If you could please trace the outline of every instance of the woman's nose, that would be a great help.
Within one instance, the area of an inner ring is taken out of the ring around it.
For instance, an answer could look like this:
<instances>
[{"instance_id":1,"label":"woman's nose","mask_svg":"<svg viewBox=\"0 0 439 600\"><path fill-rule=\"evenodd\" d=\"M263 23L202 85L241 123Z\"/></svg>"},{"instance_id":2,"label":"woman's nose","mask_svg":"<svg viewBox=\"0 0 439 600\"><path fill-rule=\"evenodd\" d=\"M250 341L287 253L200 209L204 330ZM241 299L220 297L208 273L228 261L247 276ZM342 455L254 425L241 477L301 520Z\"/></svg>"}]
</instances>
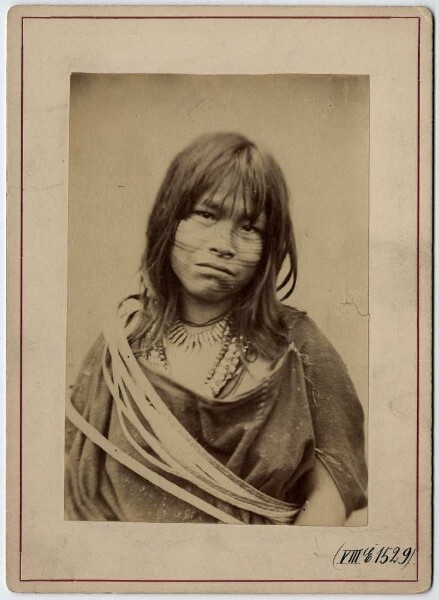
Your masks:
<instances>
[{"instance_id":1,"label":"woman's nose","mask_svg":"<svg viewBox=\"0 0 439 600\"><path fill-rule=\"evenodd\" d=\"M215 253L228 258L232 258L236 254L236 249L234 243L234 237L233 228L226 223L218 223L211 229L210 250Z\"/></svg>"}]
</instances>

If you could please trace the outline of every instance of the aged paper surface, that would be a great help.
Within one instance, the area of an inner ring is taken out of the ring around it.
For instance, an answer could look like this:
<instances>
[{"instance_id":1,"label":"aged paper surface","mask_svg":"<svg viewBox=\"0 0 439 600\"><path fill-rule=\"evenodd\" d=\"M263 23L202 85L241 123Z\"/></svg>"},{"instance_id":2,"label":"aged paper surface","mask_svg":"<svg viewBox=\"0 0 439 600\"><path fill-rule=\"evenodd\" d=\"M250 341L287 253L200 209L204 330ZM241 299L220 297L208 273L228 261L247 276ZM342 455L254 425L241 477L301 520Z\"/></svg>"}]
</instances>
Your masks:
<instances>
[{"instance_id":1,"label":"aged paper surface","mask_svg":"<svg viewBox=\"0 0 439 600\"><path fill-rule=\"evenodd\" d=\"M430 369L431 305L431 16L425 9L269 8L18 7L9 13L8 117L8 586L15 591L224 592L396 592L425 590L430 583L431 407ZM64 520L63 461L65 399L85 352L100 331L102 315L118 299L132 293L146 218L164 170L174 154L199 133L224 127L238 129L272 147L291 186L299 249L300 279L292 304L308 311L344 357L366 415L369 480L368 509L356 512L345 527L307 527L77 521Z\"/></svg>"}]
</instances>

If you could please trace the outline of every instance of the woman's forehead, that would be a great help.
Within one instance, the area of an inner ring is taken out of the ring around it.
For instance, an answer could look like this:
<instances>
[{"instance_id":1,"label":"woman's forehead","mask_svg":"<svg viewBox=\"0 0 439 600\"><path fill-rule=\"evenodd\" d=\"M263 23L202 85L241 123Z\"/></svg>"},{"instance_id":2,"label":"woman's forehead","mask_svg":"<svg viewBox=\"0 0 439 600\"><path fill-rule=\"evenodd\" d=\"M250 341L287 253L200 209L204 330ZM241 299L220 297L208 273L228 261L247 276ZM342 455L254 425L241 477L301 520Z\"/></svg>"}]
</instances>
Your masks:
<instances>
[{"instance_id":1,"label":"woman's forehead","mask_svg":"<svg viewBox=\"0 0 439 600\"><path fill-rule=\"evenodd\" d=\"M196 206L204 206L215 209L225 216L233 216L237 218L248 218L261 220L265 220L265 210L256 211L255 203L244 196L242 192L230 193L231 190L221 191L221 189L213 193L205 193L198 201Z\"/></svg>"}]
</instances>

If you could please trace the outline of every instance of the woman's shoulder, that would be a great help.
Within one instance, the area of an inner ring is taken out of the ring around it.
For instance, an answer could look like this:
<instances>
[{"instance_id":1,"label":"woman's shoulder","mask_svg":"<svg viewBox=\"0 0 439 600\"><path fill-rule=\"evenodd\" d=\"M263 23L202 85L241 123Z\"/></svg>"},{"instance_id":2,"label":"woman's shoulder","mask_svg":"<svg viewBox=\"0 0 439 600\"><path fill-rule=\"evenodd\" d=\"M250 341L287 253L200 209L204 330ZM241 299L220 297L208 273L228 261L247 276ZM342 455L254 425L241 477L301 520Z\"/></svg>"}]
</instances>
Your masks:
<instances>
[{"instance_id":1,"label":"woman's shoulder","mask_svg":"<svg viewBox=\"0 0 439 600\"><path fill-rule=\"evenodd\" d=\"M105 345L105 341L103 333L100 333L95 339L88 351L82 363L81 367L80 372L88 376L95 367L100 365L102 361L102 356L104 349Z\"/></svg>"},{"instance_id":2,"label":"woman's shoulder","mask_svg":"<svg viewBox=\"0 0 439 600\"><path fill-rule=\"evenodd\" d=\"M282 316L287 327L290 342L294 342L296 346L319 338L323 335L316 324L306 312L297 308L286 305L282 305Z\"/></svg>"},{"instance_id":3,"label":"woman's shoulder","mask_svg":"<svg viewBox=\"0 0 439 600\"><path fill-rule=\"evenodd\" d=\"M345 369L345 365L339 354L332 344L311 317L305 312L292 307L283 305L283 316L288 329L289 340L300 353L309 357L313 356L321 359L325 359L341 368Z\"/></svg>"},{"instance_id":4,"label":"woman's shoulder","mask_svg":"<svg viewBox=\"0 0 439 600\"><path fill-rule=\"evenodd\" d=\"M140 295L135 294L124 298L119 304L117 308L117 314L120 319L125 322L129 322L132 317L137 313L144 311L144 305L141 300Z\"/></svg>"}]
</instances>

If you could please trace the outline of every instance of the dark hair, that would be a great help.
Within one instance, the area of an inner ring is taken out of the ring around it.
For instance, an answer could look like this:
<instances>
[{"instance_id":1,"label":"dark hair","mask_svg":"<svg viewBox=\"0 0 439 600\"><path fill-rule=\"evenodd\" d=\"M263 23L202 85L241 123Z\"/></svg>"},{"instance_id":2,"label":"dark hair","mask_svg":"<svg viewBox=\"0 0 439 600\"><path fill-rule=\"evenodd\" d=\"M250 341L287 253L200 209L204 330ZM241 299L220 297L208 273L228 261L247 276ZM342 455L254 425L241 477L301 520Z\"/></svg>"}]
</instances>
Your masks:
<instances>
[{"instance_id":1,"label":"dark hair","mask_svg":"<svg viewBox=\"0 0 439 600\"><path fill-rule=\"evenodd\" d=\"M170 259L177 228L181 220L187 218L198 199L206 194L215 194L223 183L228 181L228 188L223 198L239 195L243 198L245 209L250 219L255 219L264 211L266 218L266 230L262 257L255 276L238 296L234 308L234 331L252 346L260 355L274 359L283 351L288 343L288 336L277 292L284 290L282 301L291 294L295 285L297 273L297 259L294 235L290 216L288 191L281 169L275 160L243 136L235 133L214 133L200 136L173 159L160 188L148 223L146 248L142 259L141 272L145 286L142 295L145 311L142 333L149 329L151 343L157 341L166 327L176 316L178 308L178 298L175 291L180 285L172 269ZM277 287L277 279L282 266L288 257L289 261L288 274Z\"/></svg>"}]
</instances>

